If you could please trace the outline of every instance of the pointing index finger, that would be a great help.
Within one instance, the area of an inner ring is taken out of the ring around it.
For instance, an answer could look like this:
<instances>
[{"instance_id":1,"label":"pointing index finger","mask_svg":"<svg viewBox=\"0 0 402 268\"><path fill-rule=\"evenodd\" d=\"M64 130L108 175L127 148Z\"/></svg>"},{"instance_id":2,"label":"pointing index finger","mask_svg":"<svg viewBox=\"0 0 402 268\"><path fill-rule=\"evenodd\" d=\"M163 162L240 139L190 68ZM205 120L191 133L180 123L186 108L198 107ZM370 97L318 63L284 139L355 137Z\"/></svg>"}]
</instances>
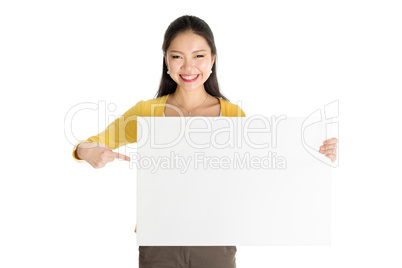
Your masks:
<instances>
[{"instance_id":1,"label":"pointing index finger","mask_svg":"<svg viewBox=\"0 0 402 268\"><path fill-rule=\"evenodd\" d=\"M114 157L120 159L128 161L130 161L130 158L128 156L115 152L114 153Z\"/></svg>"}]
</instances>

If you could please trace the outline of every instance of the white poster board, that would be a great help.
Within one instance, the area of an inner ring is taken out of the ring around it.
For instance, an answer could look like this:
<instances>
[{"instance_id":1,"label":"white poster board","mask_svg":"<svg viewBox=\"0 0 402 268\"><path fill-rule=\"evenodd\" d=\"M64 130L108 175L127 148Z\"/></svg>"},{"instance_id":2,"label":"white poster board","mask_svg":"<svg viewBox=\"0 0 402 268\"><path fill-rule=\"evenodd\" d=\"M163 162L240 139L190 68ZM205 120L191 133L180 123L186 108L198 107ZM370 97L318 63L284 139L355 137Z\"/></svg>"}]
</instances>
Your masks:
<instances>
[{"instance_id":1,"label":"white poster board","mask_svg":"<svg viewBox=\"0 0 402 268\"><path fill-rule=\"evenodd\" d=\"M267 117L138 117L136 166L137 172L137 244L143 246L161 246L288 245L330 245L330 199L331 171L330 160L316 152L327 137L325 125L305 126L305 118Z\"/></svg>"}]
</instances>

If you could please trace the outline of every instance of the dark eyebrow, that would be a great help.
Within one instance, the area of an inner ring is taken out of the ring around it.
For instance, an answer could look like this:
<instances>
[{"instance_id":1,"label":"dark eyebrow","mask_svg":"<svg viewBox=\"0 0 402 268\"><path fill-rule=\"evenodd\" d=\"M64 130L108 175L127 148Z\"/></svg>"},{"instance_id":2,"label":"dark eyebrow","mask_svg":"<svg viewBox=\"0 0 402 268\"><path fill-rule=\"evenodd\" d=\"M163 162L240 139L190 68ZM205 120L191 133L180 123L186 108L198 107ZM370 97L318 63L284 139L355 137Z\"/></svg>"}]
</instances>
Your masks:
<instances>
[{"instance_id":1,"label":"dark eyebrow","mask_svg":"<svg viewBox=\"0 0 402 268\"><path fill-rule=\"evenodd\" d=\"M203 52L206 52L206 50L204 49L199 49L201 50L196 50L191 53ZM182 52L175 50L171 50L170 52L183 54Z\"/></svg>"}]
</instances>

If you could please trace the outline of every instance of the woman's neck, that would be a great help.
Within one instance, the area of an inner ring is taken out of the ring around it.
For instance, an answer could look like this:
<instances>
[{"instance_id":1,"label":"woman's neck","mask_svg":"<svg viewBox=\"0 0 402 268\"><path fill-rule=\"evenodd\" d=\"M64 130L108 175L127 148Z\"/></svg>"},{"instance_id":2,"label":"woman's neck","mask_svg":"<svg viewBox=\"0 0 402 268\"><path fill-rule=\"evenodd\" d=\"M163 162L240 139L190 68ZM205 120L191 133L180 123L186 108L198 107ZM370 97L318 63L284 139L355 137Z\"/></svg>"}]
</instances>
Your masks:
<instances>
[{"instance_id":1,"label":"woman's neck","mask_svg":"<svg viewBox=\"0 0 402 268\"><path fill-rule=\"evenodd\" d=\"M206 99L209 94L206 92L204 88L199 89L191 91L184 90L177 88L175 92L171 94L176 102L176 104L178 104L183 107L189 111L192 111L192 109L198 108Z\"/></svg>"}]
</instances>

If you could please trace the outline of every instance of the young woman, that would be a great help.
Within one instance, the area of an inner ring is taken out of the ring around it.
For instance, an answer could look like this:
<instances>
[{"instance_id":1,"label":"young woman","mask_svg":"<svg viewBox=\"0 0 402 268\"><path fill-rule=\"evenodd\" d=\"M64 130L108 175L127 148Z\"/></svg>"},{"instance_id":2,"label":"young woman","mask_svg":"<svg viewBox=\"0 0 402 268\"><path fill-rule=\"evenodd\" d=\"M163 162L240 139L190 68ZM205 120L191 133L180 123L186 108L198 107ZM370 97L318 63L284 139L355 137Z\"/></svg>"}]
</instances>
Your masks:
<instances>
[{"instance_id":1,"label":"young woman","mask_svg":"<svg viewBox=\"0 0 402 268\"><path fill-rule=\"evenodd\" d=\"M220 92L217 79L215 58L217 54L213 34L206 22L194 16L187 15L178 18L170 24L165 33L162 49L164 57L162 77L159 89L156 98L139 102L107 127L105 131L84 141L80 141L73 150L73 157L80 162L87 162L95 168L100 168L117 158L130 161L129 157L111 150L136 141L136 116L242 116L246 115L238 105L230 103ZM140 268L173 267L202 267L236 268L235 255L237 250L235 246L139 246L139 260ZM319 151L335 162L336 156L337 139L333 138L324 142Z\"/></svg>"}]
</instances>

